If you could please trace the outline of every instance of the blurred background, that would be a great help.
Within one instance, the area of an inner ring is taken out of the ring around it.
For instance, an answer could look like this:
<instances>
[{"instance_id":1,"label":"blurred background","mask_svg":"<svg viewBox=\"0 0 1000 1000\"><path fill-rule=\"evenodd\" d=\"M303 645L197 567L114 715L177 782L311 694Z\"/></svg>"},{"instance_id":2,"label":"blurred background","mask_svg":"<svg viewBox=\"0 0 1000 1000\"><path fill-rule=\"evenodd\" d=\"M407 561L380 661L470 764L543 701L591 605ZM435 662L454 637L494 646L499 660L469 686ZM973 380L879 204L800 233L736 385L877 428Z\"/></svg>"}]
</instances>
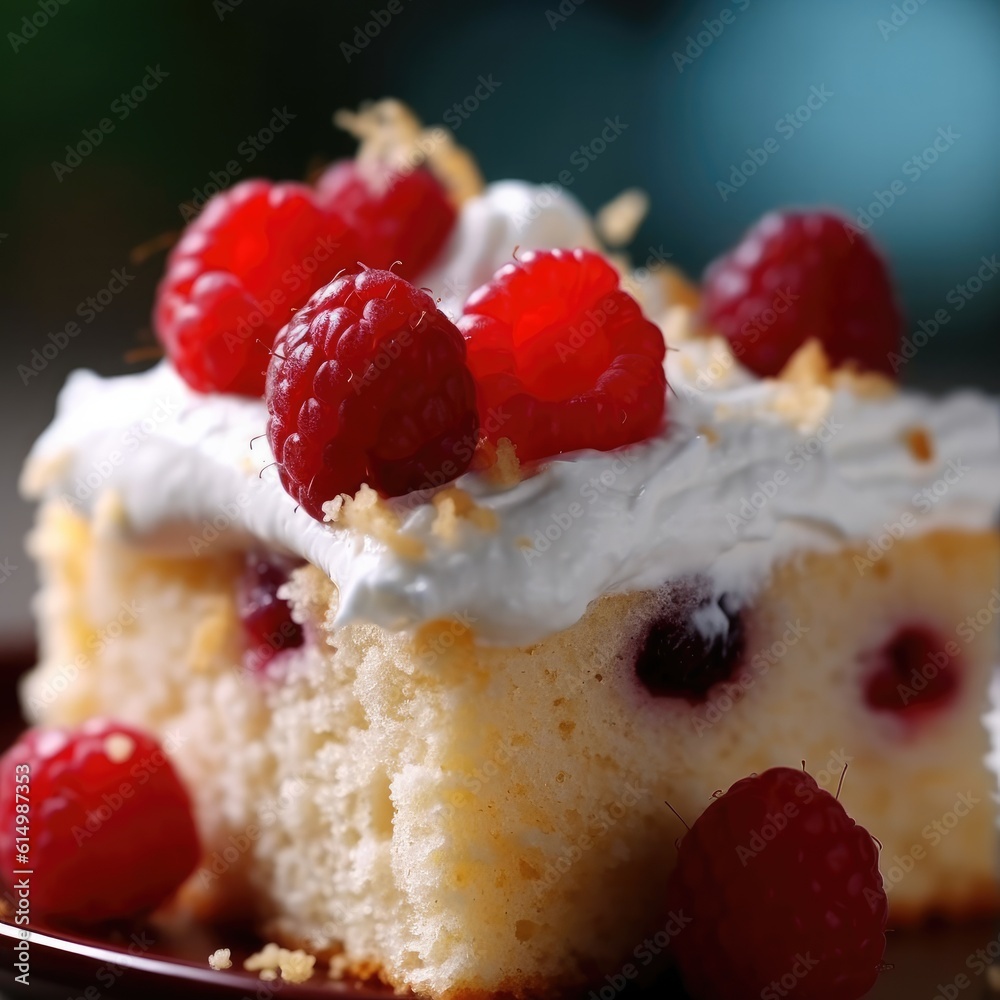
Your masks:
<instances>
[{"instance_id":1,"label":"blurred background","mask_svg":"<svg viewBox=\"0 0 1000 1000\"><path fill-rule=\"evenodd\" d=\"M786 203L837 205L869 231L890 256L913 334L943 310L947 318L905 369L905 380L937 391L958 382L999 388L997 320L1000 311L1000 116L1000 4L995 0L743 0L674 3L633 0L520 0L471 4L454 0L349 0L267 3L262 0L184 0L141 4L79 0L6 0L0 13L0 101L4 124L0 176L0 415L2 419L0 505L0 632L8 646L30 641L29 597L35 583L22 546L32 511L17 497L16 480L23 457L49 417L67 371L85 365L110 374L150 364L131 353L153 343L148 317L164 254L138 261L132 250L182 226L184 204L203 201L214 185L255 175L297 179L326 160L352 153L353 142L331 126L331 111L390 94L406 100L427 123L447 123L476 155L489 180L514 177L549 183L568 170L573 194L593 211L627 186L640 185L652 195L652 210L632 248L638 263L654 252L695 275L765 210ZM75 319L82 330L48 359L38 353ZM615 140L593 155L607 118L617 123Z\"/></svg>"}]
</instances>

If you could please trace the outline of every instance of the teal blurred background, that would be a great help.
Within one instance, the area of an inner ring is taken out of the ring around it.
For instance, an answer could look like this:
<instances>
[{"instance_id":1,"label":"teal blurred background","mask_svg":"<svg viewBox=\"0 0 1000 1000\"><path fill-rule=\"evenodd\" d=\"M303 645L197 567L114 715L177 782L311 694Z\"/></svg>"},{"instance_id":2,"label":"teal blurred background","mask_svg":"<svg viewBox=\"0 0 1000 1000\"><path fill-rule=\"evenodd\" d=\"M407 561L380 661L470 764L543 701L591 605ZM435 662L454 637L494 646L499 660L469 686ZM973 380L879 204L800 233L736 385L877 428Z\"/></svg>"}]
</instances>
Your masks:
<instances>
[{"instance_id":1,"label":"teal blurred background","mask_svg":"<svg viewBox=\"0 0 1000 1000\"><path fill-rule=\"evenodd\" d=\"M46 421L66 372L83 364L108 372L128 370L127 351L152 342L147 320L163 255L130 263L132 249L182 225L182 208L236 162L240 174L296 178L328 159L351 153L352 141L332 128L330 111L389 94L403 98L427 121L457 125L457 139L475 152L488 178L521 177L545 183L571 170L574 194L593 210L631 184L649 190L654 204L633 249L640 262L653 248L695 275L765 210L786 203L828 203L861 220L890 256L912 331L943 308L949 320L906 367L905 379L937 389L961 381L998 389L1000 276L982 263L1000 253L1000 115L1000 4L995 0L739 0L687 3L574 0L469 4L447 0L374 0L321 3L208 0L140 4L83 0L8 0L0 13L0 100L4 124L0 176L0 319L3 323L0 405L4 429L0 553L20 568L1 584L3 633L27 634L26 600L32 584L20 544L31 512L16 499L15 477L24 454ZM82 331L30 378L21 367L71 320L83 318ZM604 129L606 117L627 127L593 160L579 154ZM481 77L494 81L492 91L470 112Z\"/></svg>"}]
</instances>

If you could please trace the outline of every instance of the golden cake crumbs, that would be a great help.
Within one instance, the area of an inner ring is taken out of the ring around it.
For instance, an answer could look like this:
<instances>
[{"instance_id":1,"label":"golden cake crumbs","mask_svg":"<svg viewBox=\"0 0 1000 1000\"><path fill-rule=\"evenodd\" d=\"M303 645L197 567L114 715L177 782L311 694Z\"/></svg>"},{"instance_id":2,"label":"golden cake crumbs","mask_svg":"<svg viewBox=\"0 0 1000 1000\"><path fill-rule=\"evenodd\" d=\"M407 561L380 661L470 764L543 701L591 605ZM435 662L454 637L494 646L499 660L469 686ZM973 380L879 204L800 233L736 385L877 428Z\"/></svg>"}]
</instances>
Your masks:
<instances>
[{"instance_id":1,"label":"golden cake crumbs","mask_svg":"<svg viewBox=\"0 0 1000 1000\"><path fill-rule=\"evenodd\" d=\"M345 500L345 495L341 494L331 500L324 502L321 508L324 515L324 523L336 524L339 520Z\"/></svg>"},{"instance_id":2,"label":"golden cake crumbs","mask_svg":"<svg viewBox=\"0 0 1000 1000\"><path fill-rule=\"evenodd\" d=\"M504 437L499 439L495 446L485 441L481 443L479 451L481 457L485 457L485 477L494 486L505 488L515 486L523 479L520 462L516 454L516 447L509 438Z\"/></svg>"},{"instance_id":3,"label":"golden cake crumbs","mask_svg":"<svg viewBox=\"0 0 1000 1000\"><path fill-rule=\"evenodd\" d=\"M123 763L131 757L135 749L135 741L125 733L113 733L105 738L103 745L105 754L112 763Z\"/></svg>"},{"instance_id":4,"label":"golden cake crumbs","mask_svg":"<svg viewBox=\"0 0 1000 1000\"><path fill-rule=\"evenodd\" d=\"M365 483L353 497L344 499L338 523L383 542L392 551L405 558L418 559L425 555L425 545L419 540L401 532L401 520L399 514Z\"/></svg>"},{"instance_id":5,"label":"golden cake crumbs","mask_svg":"<svg viewBox=\"0 0 1000 1000\"><path fill-rule=\"evenodd\" d=\"M231 950L227 948L220 948L208 957L208 964L214 970L219 971L232 968L231 954Z\"/></svg>"},{"instance_id":6,"label":"golden cake crumbs","mask_svg":"<svg viewBox=\"0 0 1000 1000\"><path fill-rule=\"evenodd\" d=\"M485 181L472 155L455 142L453 134L443 126L423 127L421 121L408 106L395 99L384 99L363 106L356 112L344 109L337 111L333 118L335 124L353 135L360 143L356 159L361 164L370 163L387 166L404 173L424 163L447 190L452 200L458 205L483 191Z\"/></svg>"},{"instance_id":7,"label":"golden cake crumbs","mask_svg":"<svg viewBox=\"0 0 1000 1000\"><path fill-rule=\"evenodd\" d=\"M610 247L622 247L631 243L639 227L648 213L651 200L646 192L638 188L630 188L623 191L600 209L595 216L594 222L598 235Z\"/></svg>"},{"instance_id":8,"label":"golden cake crumbs","mask_svg":"<svg viewBox=\"0 0 1000 1000\"><path fill-rule=\"evenodd\" d=\"M515 538L515 545L522 550L531 550L534 548L534 544L532 540L529 536L522 535Z\"/></svg>"},{"instance_id":9,"label":"golden cake crumbs","mask_svg":"<svg viewBox=\"0 0 1000 1000\"><path fill-rule=\"evenodd\" d=\"M881 373L859 370L853 361L849 361L838 367L833 367L820 341L811 337L793 354L777 377L779 381L787 382L804 388L821 387L832 389L845 389L862 398L877 399L892 395L899 390L893 381Z\"/></svg>"},{"instance_id":10,"label":"golden cake crumbs","mask_svg":"<svg viewBox=\"0 0 1000 1000\"><path fill-rule=\"evenodd\" d=\"M258 971L261 979L269 981L276 979L279 972L283 980L292 983L301 983L307 981L313 974L316 958L300 949L292 951L270 941L261 951L249 956L242 965L248 971Z\"/></svg>"},{"instance_id":11,"label":"golden cake crumbs","mask_svg":"<svg viewBox=\"0 0 1000 1000\"><path fill-rule=\"evenodd\" d=\"M499 526L499 519L495 511L478 505L466 491L456 487L449 487L434 495L432 502L437 510L437 514L431 528L433 534L449 544L456 544L459 539L460 526L462 522L468 523L482 531L490 533L495 532Z\"/></svg>"},{"instance_id":12,"label":"golden cake crumbs","mask_svg":"<svg viewBox=\"0 0 1000 1000\"><path fill-rule=\"evenodd\" d=\"M706 439L707 442L711 445L718 443L720 437L717 431L710 425L702 425L697 430L698 434Z\"/></svg>"},{"instance_id":13,"label":"golden cake crumbs","mask_svg":"<svg viewBox=\"0 0 1000 1000\"><path fill-rule=\"evenodd\" d=\"M915 460L922 463L930 462L934 456L933 442L929 432L926 428L918 426L909 429L904 435L904 442Z\"/></svg>"},{"instance_id":14,"label":"golden cake crumbs","mask_svg":"<svg viewBox=\"0 0 1000 1000\"><path fill-rule=\"evenodd\" d=\"M805 387L823 386L832 387L832 368L824 347L818 339L810 338L795 351L778 374L777 380Z\"/></svg>"}]
</instances>

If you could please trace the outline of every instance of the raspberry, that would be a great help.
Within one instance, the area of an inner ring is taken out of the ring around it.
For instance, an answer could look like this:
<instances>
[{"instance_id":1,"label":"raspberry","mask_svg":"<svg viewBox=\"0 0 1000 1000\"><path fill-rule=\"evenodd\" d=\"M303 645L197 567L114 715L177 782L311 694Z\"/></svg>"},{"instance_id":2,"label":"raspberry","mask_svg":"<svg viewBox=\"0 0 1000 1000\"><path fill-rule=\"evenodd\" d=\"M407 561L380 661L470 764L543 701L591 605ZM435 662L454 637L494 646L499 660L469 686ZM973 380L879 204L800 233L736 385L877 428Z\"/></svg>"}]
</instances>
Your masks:
<instances>
[{"instance_id":1,"label":"raspberry","mask_svg":"<svg viewBox=\"0 0 1000 1000\"><path fill-rule=\"evenodd\" d=\"M364 482L384 496L396 496L449 481L468 469L478 438L475 386L465 358L465 345L456 327L438 310L430 296L389 271L368 269L338 278L315 294L278 336L268 372L265 396L269 415L267 432L284 488L315 518L322 520L322 504L342 493L354 494Z\"/></svg>"},{"instance_id":2,"label":"raspberry","mask_svg":"<svg viewBox=\"0 0 1000 1000\"><path fill-rule=\"evenodd\" d=\"M902 627L881 649L863 657L872 666L865 685L865 697L870 708L910 719L920 718L953 702L960 689L960 666L950 654L946 640L933 630L920 624Z\"/></svg>"},{"instance_id":3,"label":"raspberry","mask_svg":"<svg viewBox=\"0 0 1000 1000\"><path fill-rule=\"evenodd\" d=\"M277 595L278 590L287 580L292 563L279 557L257 553L247 553L246 565L237 594L237 604L248 642L246 664L251 670L260 671L282 650L301 647L303 641L302 627L293 620L288 602Z\"/></svg>"},{"instance_id":4,"label":"raspberry","mask_svg":"<svg viewBox=\"0 0 1000 1000\"><path fill-rule=\"evenodd\" d=\"M709 265L704 277L703 315L708 326L728 338L739 361L760 376L775 376L796 350L809 338L817 338L835 366L851 360L862 368L892 375L890 356L901 343L902 323L886 265L866 236L845 219L829 212L799 212L768 213L748 232L738 246Z\"/></svg>"},{"instance_id":5,"label":"raspberry","mask_svg":"<svg viewBox=\"0 0 1000 1000\"><path fill-rule=\"evenodd\" d=\"M673 943L674 956L689 991L700 1000L742 1000L746 997L782 996L794 989L795 1000L854 1000L866 994L876 980L885 947L887 901L878 867L878 852L870 835L849 817L841 804L804 772L783 766L741 780L711 803L682 840L666 893L669 910L683 915L685 925Z\"/></svg>"},{"instance_id":6,"label":"raspberry","mask_svg":"<svg viewBox=\"0 0 1000 1000\"><path fill-rule=\"evenodd\" d=\"M745 651L745 628L738 604L727 593L716 599L704 581L697 581L690 586L669 596L670 604L667 613L661 613L651 621L639 643L635 661L636 676L653 697L685 698L690 704L704 703L713 687L734 677L742 663Z\"/></svg>"},{"instance_id":7,"label":"raspberry","mask_svg":"<svg viewBox=\"0 0 1000 1000\"><path fill-rule=\"evenodd\" d=\"M599 255L586 249L533 251L505 267L469 298L459 325L468 343L469 365L476 379L481 421L491 441L507 436L513 443L522 462L582 449L609 451L644 439L659 431L665 410L664 340L659 328L644 318L636 301L619 287L618 272Z\"/></svg>"},{"instance_id":8,"label":"raspberry","mask_svg":"<svg viewBox=\"0 0 1000 1000\"><path fill-rule=\"evenodd\" d=\"M191 387L201 392L222 391L254 396L262 395L269 350L278 331L311 294L346 267L357 267L357 241L339 213L320 204L312 189L300 184L249 180L213 197L187 229L169 256L166 271L157 291L153 320L160 339L179 373Z\"/></svg>"},{"instance_id":9,"label":"raspberry","mask_svg":"<svg viewBox=\"0 0 1000 1000\"><path fill-rule=\"evenodd\" d=\"M201 853L188 795L159 744L149 735L111 720L93 719L77 729L39 728L29 730L0 759L0 875L7 880L18 869L29 869L31 913L81 924L139 915L163 902L193 870ZM19 804L27 800L27 862L16 832L25 813Z\"/></svg>"},{"instance_id":10,"label":"raspberry","mask_svg":"<svg viewBox=\"0 0 1000 1000\"><path fill-rule=\"evenodd\" d=\"M317 181L317 200L342 216L359 236L358 259L371 268L389 268L398 261L397 273L408 279L418 276L442 248L455 223L457 214L444 189L428 170L418 167L406 172L391 171L376 163L342 160L331 165Z\"/></svg>"}]
</instances>

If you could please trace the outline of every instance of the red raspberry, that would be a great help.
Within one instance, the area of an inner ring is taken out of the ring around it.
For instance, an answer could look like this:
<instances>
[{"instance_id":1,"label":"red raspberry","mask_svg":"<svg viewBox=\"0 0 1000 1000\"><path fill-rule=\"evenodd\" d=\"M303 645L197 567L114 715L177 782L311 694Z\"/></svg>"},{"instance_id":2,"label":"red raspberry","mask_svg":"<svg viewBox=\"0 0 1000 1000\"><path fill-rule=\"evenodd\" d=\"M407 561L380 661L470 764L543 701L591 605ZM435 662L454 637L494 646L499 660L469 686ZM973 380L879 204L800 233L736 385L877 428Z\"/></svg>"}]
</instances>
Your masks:
<instances>
[{"instance_id":1,"label":"red raspberry","mask_svg":"<svg viewBox=\"0 0 1000 1000\"><path fill-rule=\"evenodd\" d=\"M582 449L611 450L645 439L660 430L665 408L664 340L660 330L643 316L637 302L619 287L619 273L599 255L586 249L533 251L505 267L469 298L459 325L468 343L469 365L476 379L481 421L489 439L510 438L522 462Z\"/></svg>"},{"instance_id":2,"label":"red raspberry","mask_svg":"<svg viewBox=\"0 0 1000 1000\"><path fill-rule=\"evenodd\" d=\"M246 667L252 671L262 671L281 651L300 647L305 642L302 627L293 620L289 603L278 595L278 591L288 579L289 574L295 563L272 554L260 552L247 553L244 571L237 589L237 605L248 644L244 660Z\"/></svg>"},{"instance_id":3,"label":"red raspberry","mask_svg":"<svg viewBox=\"0 0 1000 1000\"><path fill-rule=\"evenodd\" d=\"M277 332L313 292L346 267L357 267L357 241L339 213L321 205L311 188L301 184L248 180L212 198L186 231L169 256L166 271L158 289L154 315L155 330L174 364L187 383L200 392L223 391L255 396L262 395L269 350Z\"/></svg>"},{"instance_id":4,"label":"red raspberry","mask_svg":"<svg viewBox=\"0 0 1000 1000\"><path fill-rule=\"evenodd\" d=\"M751 228L738 246L709 265L704 278L703 316L708 326L728 338L739 361L760 376L775 376L796 350L809 338L818 338L835 366L851 360L866 369L892 375L889 355L899 347L903 325L886 265L866 236L845 219L829 212L799 212L768 213Z\"/></svg>"},{"instance_id":5,"label":"red raspberry","mask_svg":"<svg viewBox=\"0 0 1000 1000\"><path fill-rule=\"evenodd\" d=\"M479 436L474 383L466 362L464 341L455 326L438 310L430 296L389 271L370 269L338 278L315 294L279 335L268 372L265 396L269 414L267 432L284 488L315 518L322 520L322 504L342 493L354 494L364 482L386 497L447 483L468 468Z\"/></svg>"},{"instance_id":6,"label":"red raspberry","mask_svg":"<svg viewBox=\"0 0 1000 1000\"><path fill-rule=\"evenodd\" d=\"M668 907L686 924L673 943L674 955L688 990L699 1000L743 1000L747 997L782 996L794 989L795 1000L854 1000L866 994L877 978L885 946L887 901L878 867L878 851L868 831L855 824L838 801L801 770L778 767L741 780L710 804L683 839L667 890Z\"/></svg>"},{"instance_id":7,"label":"red raspberry","mask_svg":"<svg viewBox=\"0 0 1000 1000\"><path fill-rule=\"evenodd\" d=\"M193 871L201 852L188 795L159 744L145 733L110 720L93 719L77 729L31 728L0 759L0 875L8 880L15 871L29 869L31 914L79 923L92 923L140 914L161 904ZM27 816L27 849L17 839L19 822Z\"/></svg>"},{"instance_id":8,"label":"red raspberry","mask_svg":"<svg viewBox=\"0 0 1000 1000\"><path fill-rule=\"evenodd\" d=\"M359 237L359 259L368 267L386 269L399 262L396 272L409 280L420 274L442 248L455 223L457 214L443 187L428 170L418 167L404 173L389 170L377 164L343 159L331 165L317 181L317 196L320 202L344 217Z\"/></svg>"}]
</instances>

